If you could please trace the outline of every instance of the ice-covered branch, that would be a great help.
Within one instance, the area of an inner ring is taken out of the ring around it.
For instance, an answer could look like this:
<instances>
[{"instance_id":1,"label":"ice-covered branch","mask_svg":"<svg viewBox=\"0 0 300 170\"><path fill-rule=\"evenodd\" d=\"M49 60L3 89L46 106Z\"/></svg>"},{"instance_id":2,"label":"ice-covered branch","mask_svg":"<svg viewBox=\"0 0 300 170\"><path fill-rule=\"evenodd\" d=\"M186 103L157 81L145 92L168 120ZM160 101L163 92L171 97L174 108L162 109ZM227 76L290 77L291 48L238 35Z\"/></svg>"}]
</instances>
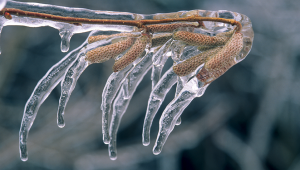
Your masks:
<instances>
[{"instance_id":1,"label":"ice-covered branch","mask_svg":"<svg viewBox=\"0 0 300 170\"><path fill-rule=\"evenodd\" d=\"M95 11L81 8L73 8L33 3L24 3L12 1L8 1L5 7L0 12L0 28L9 25L19 25L31 27L49 26L58 30L61 37L61 51L65 52L69 50L70 40L73 34L93 31L82 45L65 56L62 60L55 64L37 84L31 96L26 104L20 130L20 154L23 161L28 160L27 149L27 140L29 131L37 114L39 108L54 88L61 82L61 95L57 115L57 123L60 128L65 126L64 114L65 108L78 79L85 69L91 64L104 62L111 59L115 60L113 71L106 84L102 96L102 130L104 143L109 145L109 154L111 159L117 159L116 143L118 127L123 116L137 87L148 71L152 68L152 88L145 117L143 133L143 144L148 145L150 141L150 130L154 117L170 88L177 83L177 88L175 97L166 108L160 120L159 134L155 143L154 154L159 154L173 128L181 122L180 116L184 110L194 98L202 96L209 84L223 74L234 65L243 60L251 49L253 38L253 32L251 22L245 15L228 11L207 11L203 10L183 11L174 13L146 15L120 12ZM174 65L161 77L162 70L168 57L172 58Z\"/></svg>"}]
</instances>

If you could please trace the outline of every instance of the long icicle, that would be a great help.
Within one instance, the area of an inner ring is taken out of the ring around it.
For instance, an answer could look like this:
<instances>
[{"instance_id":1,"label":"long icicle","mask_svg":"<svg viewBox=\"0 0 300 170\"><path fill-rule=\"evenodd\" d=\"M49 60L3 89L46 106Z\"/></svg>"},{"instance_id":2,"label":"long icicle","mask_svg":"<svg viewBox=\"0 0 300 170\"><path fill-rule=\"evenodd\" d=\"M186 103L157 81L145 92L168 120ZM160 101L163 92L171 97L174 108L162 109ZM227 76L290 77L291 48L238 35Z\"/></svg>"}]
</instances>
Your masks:
<instances>
[{"instance_id":1,"label":"long icicle","mask_svg":"<svg viewBox=\"0 0 300 170\"><path fill-rule=\"evenodd\" d=\"M125 79L130 80L122 83L123 88L120 89L120 90L114 102L113 107L113 114L111 120L109 134L111 138L109 145L109 153L110 159L115 160L117 157L117 133L122 117L126 111L128 106L135 91L137 87L151 67L152 61L152 53L148 53L139 63L135 65L135 66Z\"/></svg>"},{"instance_id":2,"label":"long icicle","mask_svg":"<svg viewBox=\"0 0 300 170\"><path fill-rule=\"evenodd\" d=\"M164 99L168 92L175 83L176 83L177 77L172 68L170 68L162 77L160 80L153 89L150 95L149 99L143 127L142 140L144 146L148 146L150 143L150 129L154 118Z\"/></svg>"},{"instance_id":3,"label":"long icicle","mask_svg":"<svg viewBox=\"0 0 300 170\"><path fill-rule=\"evenodd\" d=\"M89 63L89 62L85 60L84 55L83 55L77 59L71 67L67 71L63 81L61 83L61 96L60 96L58 109L57 116L57 125L61 128L63 128L65 126L64 115L65 108L70 97L76 85L78 79L85 69L88 67Z\"/></svg>"},{"instance_id":4,"label":"long icicle","mask_svg":"<svg viewBox=\"0 0 300 170\"><path fill-rule=\"evenodd\" d=\"M156 155L160 153L164 144L166 141L169 135L172 131L179 117L185 109L195 97L198 97L202 96L206 89L208 85L203 85L205 84L199 81L198 81L196 77L195 77L189 81L180 92L168 105L165 109L160 119L159 124L159 130L157 138L153 149L153 153ZM194 87L196 86L197 88Z\"/></svg>"},{"instance_id":5,"label":"long icicle","mask_svg":"<svg viewBox=\"0 0 300 170\"><path fill-rule=\"evenodd\" d=\"M87 44L87 41L84 43L79 47L71 52L67 55L59 62L52 67L38 83L35 88L33 92L27 102L25 106L24 112L21 124L19 135L19 142L20 156L22 161L26 161L28 158L27 148L27 144L28 134L32 125L34 121L40 106L49 95L51 92L63 78L63 74L64 75L66 70L71 66L77 57L78 53L81 49L81 48Z\"/></svg>"}]
</instances>

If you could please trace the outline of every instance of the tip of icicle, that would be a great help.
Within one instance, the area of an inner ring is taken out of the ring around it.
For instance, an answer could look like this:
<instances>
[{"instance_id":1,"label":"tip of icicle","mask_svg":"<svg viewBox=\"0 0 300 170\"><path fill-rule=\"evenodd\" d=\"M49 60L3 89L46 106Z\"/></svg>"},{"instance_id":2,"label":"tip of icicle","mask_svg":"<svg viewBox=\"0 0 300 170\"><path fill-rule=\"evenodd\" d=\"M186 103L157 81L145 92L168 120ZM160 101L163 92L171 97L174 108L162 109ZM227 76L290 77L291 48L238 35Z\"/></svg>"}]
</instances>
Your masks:
<instances>
[{"instance_id":1,"label":"tip of icicle","mask_svg":"<svg viewBox=\"0 0 300 170\"><path fill-rule=\"evenodd\" d=\"M109 156L111 160L116 160L117 159L117 155L116 152L110 152L110 155Z\"/></svg>"},{"instance_id":2,"label":"tip of icicle","mask_svg":"<svg viewBox=\"0 0 300 170\"><path fill-rule=\"evenodd\" d=\"M150 143L150 141L148 140L143 139L143 141L142 142L144 146L148 146Z\"/></svg>"},{"instance_id":3,"label":"tip of icicle","mask_svg":"<svg viewBox=\"0 0 300 170\"><path fill-rule=\"evenodd\" d=\"M109 144L110 142L110 137L107 135L103 135L103 140L104 144Z\"/></svg>"},{"instance_id":4,"label":"tip of icicle","mask_svg":"<svg viewBox=\"0 0 300 170\"><path fill-rule=\"evenodd\" d=\"M22 143L23 142L20 142L20 146L19 150L20 152L20 156L21 160L25 162L26 161L28 160L27 147L26 142Z\"/></svg>"},{"instance_id":5,"label":"tip of icicle","mask_svg":"<svg viewBox=\"0 0 300 170\"><path fill-rule=\"evenodd\" d=\"M159 147L154 147L153 152L154 155L157 155L161 153L161 149L157 148Z\"/></svg>"},{"instance_id":6,"label":"tip of icicle","mask_svg":"<svg viewBox=\"0 0 300 170\"><path fill-rule=\"evenodd\" d=\"M21 157L21 159L24 163L25 162L28 160L28 157Z\"/></svg>"},{"instance_id":7,"label":"tip of icicle","mask_svg":"<svg viewBox=\"0 0 300 170\"><path fill-rule=\"evenodd\" d=\"M65 127L65 123L58 123L58 127L60 128L64 128Z\"/></svg>"}]
</instances>

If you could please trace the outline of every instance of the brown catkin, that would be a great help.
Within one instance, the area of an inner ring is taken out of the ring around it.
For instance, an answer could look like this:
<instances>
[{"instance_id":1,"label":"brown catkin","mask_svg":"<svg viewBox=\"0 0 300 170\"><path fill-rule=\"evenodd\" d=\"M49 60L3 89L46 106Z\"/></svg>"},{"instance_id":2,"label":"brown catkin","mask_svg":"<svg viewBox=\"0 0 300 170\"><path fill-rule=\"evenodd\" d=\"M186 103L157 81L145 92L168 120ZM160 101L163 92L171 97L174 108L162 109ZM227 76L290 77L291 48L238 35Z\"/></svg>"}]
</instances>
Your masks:
<instances>
[{"instance_id":1,"label":"brown catkin","mask_svg":"<svg viewBox=\"0 0 300 170\"><path fill-rule=\"evenodd\" d=\"M196 48L200 51L204 51L214 48L218 47L216 46L199 46Z\"/></svg>"},{"instance_id":2,"label":"brown catkin","mask_svg":"<svg viewBox=\"0 0 300 170\"><path fill-rule=\"evenodd\" d=\"M117 72L123 69L139 57L144 51L147 45L151 40L147 34L145 34L140 37L136 39L136 40L130 49L118 60L114 63L113 67L113 71L116 72Z\"/></svg>"},{"instance_id":3,"label":"brown catkin","mask_svg":"<svg viewBox=\"0 0 300 170\"><path fill-rule=\"evenodd\" d=\"M235 57L239 54L243 47L243 35L240 33L234 33L232 37L230 39L225 45L216 55L206 62L204 66L201 70L197 75L197 78L201 81L207 84L213 81L222 75L229 69L234 65L236 64L235 59Z\"/></svg>"},{"instance_id":4,"label":"brown catkin","mask_svg":"<svg viewBox=\"0 0 300 170\"><path fill-rule=\"evenodd\" d=\"M217 47L203 52L188 59L183 62L178 64L174 66L173 67L173 71L179 76L184 76L189 74L197 69L201 64L205 63L207 59L208 59L222 49L222 47Z\"/></svg>"},{"instance_id":5,"label":"brown catkin","mask_svg":"<svg viewBox=\"0 0 300 170\"><path fill-rule=\"evenodd\" d=\"M127 36L134 37L140 36L135 34L129 33L117 33L119 34L105 35L100 35L92 36L88 37L88 43L90 44L94 42L109 38L120 36L124 36L129 37Z\"/></svg>"},{"instance_id":6,"label":"brown catkin","mask_svg":"<svg viewBox=\"0 0 300 170\"><path fill-rule=\"evenodd\" d=\"M148 30L153 33L156 32L172 32L176 29L183 27L191 27L195 28L199 26L191 24L177 23L173 23L175 24L161 24L147 25Z\"/></svg>"},{"instance_id":7,"label":"brown catkin","mask_svg":"<svg viewBox=\"0 0 300 170\"><path fill-rule=\"evenodd\" d=\"M167 33L169 34L157 34L153 36L152 41L152 47L155 47L160 46L164 44L170 39L172 38L172 33Z\"/></svg>"},{"instance_id":8,"label":"brown catkin","mask_svg":"<svg viewBox=\"0 0 300 170\"><path fill-rule=\"evenodd\" d=\"M186 31L178 31L173 34L173 38L176 40L180 40L184 42L189 45L196 46L220 46L225 44L230 38L231 37L223 36L212 36L204 35L199 33L195 33Z\"/></svg>"},{"instance_id":9,"label":"brown catkin","mask_svg":"<svg viewBox=\"0 0 300 170\"><path fill-rule=\"evenodd\" d=\"M135 38L131 37L127 38L123 39L125 40L119 40L121 41L112 44L96 48L92 50L87 52L85 60L89 61L92 63L101 63L106 61L112 58L114 58L126 50L130 47L131 47L134 42Z\"/></svg>"}]
</instances>

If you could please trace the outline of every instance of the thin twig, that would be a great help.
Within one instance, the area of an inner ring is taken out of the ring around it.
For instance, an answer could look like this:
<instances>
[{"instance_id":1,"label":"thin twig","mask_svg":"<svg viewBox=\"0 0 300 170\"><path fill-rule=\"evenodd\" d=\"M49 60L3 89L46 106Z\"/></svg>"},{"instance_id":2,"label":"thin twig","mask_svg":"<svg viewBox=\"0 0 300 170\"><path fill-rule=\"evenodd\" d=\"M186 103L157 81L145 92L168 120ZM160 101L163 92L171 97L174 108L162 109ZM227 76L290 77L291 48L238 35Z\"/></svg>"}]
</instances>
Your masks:
<instances>
[{"instance_id":1,"label":"thin twig","mask_svg":"<svg viewBox=\"0 0 300 170\"><path fill-rule=\"evenodd\" d=\"M0 11L0 14L5 16L7 19L11 19L11 15L30 17L37 18L45 19L49 20L69 23L77 25L86 24L105 24L122 25L135 26L139 28L144 28L146 24L147 25L156 24L167 23L184 21L191 22L197 22L200 24L201 21L212 21L226 23L233 25L236 25L237 27L236 31L239 32L242 28L242 27L241 23L233 19L218 18L208 17L193 16L181 18L168 19L152 20L123 20L101 19L90 19L86 18L66 17L61 16L35 12L26 11L18 9L10 8L4 8L4 9Z\"/></svg>"}]
</instances>

